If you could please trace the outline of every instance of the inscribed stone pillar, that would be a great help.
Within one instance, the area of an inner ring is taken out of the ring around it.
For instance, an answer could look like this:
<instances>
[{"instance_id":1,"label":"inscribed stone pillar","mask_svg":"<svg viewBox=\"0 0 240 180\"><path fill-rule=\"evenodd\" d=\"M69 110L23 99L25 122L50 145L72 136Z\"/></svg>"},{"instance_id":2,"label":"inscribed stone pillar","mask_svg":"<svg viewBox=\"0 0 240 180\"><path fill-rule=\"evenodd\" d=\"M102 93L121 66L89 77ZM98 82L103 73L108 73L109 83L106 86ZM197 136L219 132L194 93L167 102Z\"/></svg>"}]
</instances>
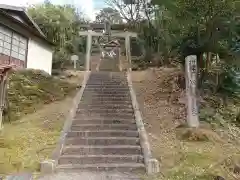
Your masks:
<instances>
[{"instance_id":1,"label":"inscribed stone pillar","mask_svg":"<svg viewBox=\"0 0 240 180\"><path fill-rule=\"evenodd\" d=\"M193 55L186 57L185 61L186 81L186 88L187 106L187 118L188 126L191 127L198 127L199 125L198 109L197 102L197 92L196 94L197 86L197 57Z\"/></svg>"}]
</instances>

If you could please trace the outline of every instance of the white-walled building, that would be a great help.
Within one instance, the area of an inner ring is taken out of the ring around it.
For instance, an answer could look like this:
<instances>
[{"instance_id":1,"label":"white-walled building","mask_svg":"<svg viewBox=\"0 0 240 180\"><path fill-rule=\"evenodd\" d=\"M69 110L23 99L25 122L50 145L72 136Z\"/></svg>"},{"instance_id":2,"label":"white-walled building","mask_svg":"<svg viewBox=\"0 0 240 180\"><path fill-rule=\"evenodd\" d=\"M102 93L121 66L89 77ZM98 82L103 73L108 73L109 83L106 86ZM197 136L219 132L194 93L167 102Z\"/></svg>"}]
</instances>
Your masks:
<instances>
[{"instance_id":1,"label":"white-walled building","mask_svg":"<svg viewBox=\"0 0 240 180\"><path fill-rule=\"evenodd\" d=\"M50 74L51 74L52 68L53 44L47 40L45 36L40 29L34 22L27 14L24 8L11 6L7 5L0 5L0 64L15 64L19 68L27 68L43 70Z\"/></svg>"}]
</instances>

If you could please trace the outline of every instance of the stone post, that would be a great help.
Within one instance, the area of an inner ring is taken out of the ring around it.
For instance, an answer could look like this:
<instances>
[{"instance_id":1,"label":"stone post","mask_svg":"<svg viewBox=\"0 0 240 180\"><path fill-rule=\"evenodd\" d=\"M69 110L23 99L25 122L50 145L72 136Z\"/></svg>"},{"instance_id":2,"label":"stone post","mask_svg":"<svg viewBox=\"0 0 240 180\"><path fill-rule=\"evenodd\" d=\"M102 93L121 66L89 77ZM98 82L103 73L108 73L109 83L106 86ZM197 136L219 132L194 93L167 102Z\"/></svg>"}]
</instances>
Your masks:
<instances>
[{"instance_id":1,"label":"stone post","mask_svg":"<svg viewBox=\"0 0 240 180\"><path fill-rule=\"evenodd\" d=\"M11 65L2 65L4 66L0 66L0 131L3 127L2 125L3 115L3 111L5 107L6 99L7 88L8 84L7 81L8 75L8 71L12 69L15 66Z\"/></svg>"},{"instance_id":2,"label":"stone post","mask_svg":"<svg viewBox=\"0 0 240 180\"><path fill-rule=\"evenodd\" d=\"M195 128L199 127L198 107L197 102L197 57L193 55L186 57L185 61L186 81L186 86L187 110L187 122L189 127L191 127Z\"/></svg>"},{"instance_id":3,"label":"stone post","mask_svg":"<svg viewBox=\"0 0 240 180\"><path fill-rule=\"evenodd\" d=\"M5 79L2 75L1 79L0 88L0 131L3 127L2 125L3 117L3 113L5 102L4 103L5 97L5 87L6 89L5 84Z\"/></svg>"},{"instance_id":4,"label":"stone post","mask_svg":"<svg viewBox=\"0 0 240 180\"><path fill-rule=\"evenodd\" d=\"M74 68L76 71L77 66L76 68L76 64L79 59L80 58L76 55L72 55L71 58L71 59L74 63Z\"/></svg>"}]
</instances>

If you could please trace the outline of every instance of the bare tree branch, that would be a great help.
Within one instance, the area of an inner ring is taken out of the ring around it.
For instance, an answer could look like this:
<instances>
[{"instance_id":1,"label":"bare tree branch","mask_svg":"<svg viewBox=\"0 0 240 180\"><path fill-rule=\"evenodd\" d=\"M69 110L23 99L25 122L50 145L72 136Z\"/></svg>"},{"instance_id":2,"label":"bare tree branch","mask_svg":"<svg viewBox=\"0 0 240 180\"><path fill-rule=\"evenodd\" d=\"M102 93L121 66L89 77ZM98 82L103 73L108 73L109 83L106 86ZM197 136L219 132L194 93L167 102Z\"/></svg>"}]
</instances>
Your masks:
<instances>
[{"instance_id":1,"label":"bare tree branch","mask_svg":"<svg viewBox=\"0 0 240 180\"><path fill-rule=\"evenodd\" d=\"M112 8L116 9L127 22L134 25L137 22L141 19L141 14L144 0L139 0L134 3L136 4L132 4L126 5L123 0L106 0L106 3L112 7Z\"/></svg>"}]
</instances>

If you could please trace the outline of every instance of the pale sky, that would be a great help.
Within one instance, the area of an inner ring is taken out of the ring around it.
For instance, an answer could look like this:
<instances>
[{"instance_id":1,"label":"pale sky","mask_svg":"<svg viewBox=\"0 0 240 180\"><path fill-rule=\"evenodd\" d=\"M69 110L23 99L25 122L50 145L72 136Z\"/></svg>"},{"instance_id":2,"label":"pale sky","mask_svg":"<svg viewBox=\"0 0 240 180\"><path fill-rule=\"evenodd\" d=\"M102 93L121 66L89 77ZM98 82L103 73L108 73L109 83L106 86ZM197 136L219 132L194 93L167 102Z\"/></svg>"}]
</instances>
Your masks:
<instances>
[{"instance_id":1,"label":"pale sky","mask_svg":"<svg viewBox=\"0 0 240 180\"><path fill-rule=\"evenodd\" d=\"M73 4L80 8L87 16L93 20L94 20L97 9L102 9L100 8L104 7L104 0L50 0L52 3L57 4ZM5 4L17 6L24 6L39 3L43 2L45 0L0 0L0 4Z\"/></svg>"}]
</instances>

